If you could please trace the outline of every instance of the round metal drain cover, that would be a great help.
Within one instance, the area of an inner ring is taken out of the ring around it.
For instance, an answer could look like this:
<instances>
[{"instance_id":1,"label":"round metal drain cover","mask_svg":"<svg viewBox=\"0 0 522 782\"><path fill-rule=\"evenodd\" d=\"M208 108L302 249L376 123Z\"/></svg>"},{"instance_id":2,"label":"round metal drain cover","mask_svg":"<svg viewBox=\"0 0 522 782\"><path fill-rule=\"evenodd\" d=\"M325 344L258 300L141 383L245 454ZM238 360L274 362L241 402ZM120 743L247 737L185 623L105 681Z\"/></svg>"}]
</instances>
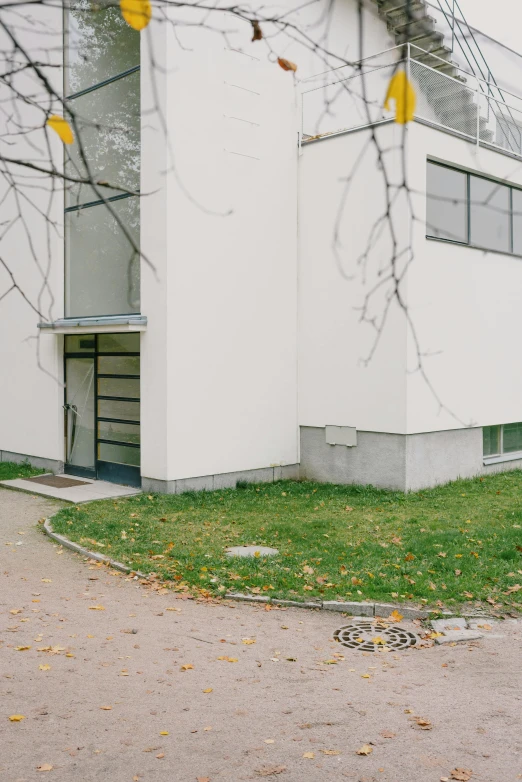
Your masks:
<instances>
[{"instance_id":1,"label":"round metal drain cover","mask_svg":"<svg viewBox=\"0 0 522 782\"><path fill-rule=\"evenodd\" d=\"M369 621L353 623L342 627L334 632L334 639L346 647L363 651L374 652L406 649L416 644L418 640L417 636L413 633L395 625L386 625Z\"/></svg>"}]
</instances>

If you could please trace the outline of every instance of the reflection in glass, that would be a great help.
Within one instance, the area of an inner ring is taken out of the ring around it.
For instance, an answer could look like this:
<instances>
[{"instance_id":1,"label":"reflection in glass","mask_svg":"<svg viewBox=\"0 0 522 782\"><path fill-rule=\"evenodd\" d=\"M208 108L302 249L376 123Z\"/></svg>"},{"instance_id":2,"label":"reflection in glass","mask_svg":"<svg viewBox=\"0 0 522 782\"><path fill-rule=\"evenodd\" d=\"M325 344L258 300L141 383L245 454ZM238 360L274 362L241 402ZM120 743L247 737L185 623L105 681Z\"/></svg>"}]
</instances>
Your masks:
<instances>
[{"instance_id":1,"label":"reflection in glass","mask_svg":"<svg viewBox=\"0 0 522 782\"><path fill-rule=\"evenodd\" d=\"M426 232L428 236L462 242L468 242L467 217L467 174L428 162L427 168L427 201Z\"/></svg>"},{"instance_id":2,"label":"reflection in glass","mask_svg":"<svg viewBox=\"0 0 522 782\"><path fill-rule=\"evenodd\" d=\"M133 375L140 376L140 356L100 356L98 359L98 374Z\"/></svg>"},{"instance_id":3,"label":"reflection in glass","mask_svg":"<svg viewBox=\"0 0 522 782\"><path fill-rule=\"evenodd\" d=\"M98 393L102 396L108 396L128 398L134 398L138 399L140 396L140 383L139 379L100 378L98 380Z\"/></svg>"},{"instance_id":4,"label":"reflection in glass","mask_svg":"<svg viewBox=\"0 0 522 782\"><path fill-rule=\"evenodd\" d=\"M66 363L66 395L67 427L67 463L79 467L94 469L95 441L95 397L94 360L90 358L67 358Z\"/></svg>"},{"instance_id":5,"label":"reflection in glass","mask_svg":"<svg viewBox=\"0 0 522 782\"><path fill-rule=\"evenodd\" d=\"M140 449L127 446L123 446L103 443L99 443L98 448L98 458L103 461L119 463L137 466L140 466Z\"/></svg>"},{"instance_id":6,"label":"reflection in glass","mask_svg":"<svg viewBox=\"0 0 522 782\"><path fill-rule=\"evenodd\" d=\"M133 402L114 400L106 400L100 399L98 403L98 413L99 417L120 419L139 422L140 418L140 402Z\"/></svg>"},{"instance_id":7,"label":"reflection in glass","mask_svg":"<svg viewBox=\"0 0 522 782\"><path fill-rule=\"evenodd\" d=\"M140 442L140 429L139 425L128 424L117 422L108 422L100 421L98 425L98 437L102 440L109 440L139 444Z\"/></svg>"},{"instance_id":8,"label":"reflection in glass","mask_svg":"<svg viewBox=\"0 0 522 782\"><path fill-rule=\"evenodd\" d=\"M486 456L496 455L500 453L500 426L496 425L492 426L483 427L483 455Z\"/></svg>"},{"instance_id":9,"label":"reflection in glass","mask_svg":"<svg viewBox=\"0 0 522 782\"><path fill-rule=\"evenodd\" d=\"M123 231L121 225L125 227L135 244L139 249L139 197L131 197L110 203L110 207L119 219L120 224L105 204L65 213L66 255L66 317L126 314L140 312L140 257Z\"/></svg>"},{"instance_id":10,"label":"reflection in glass","mask_svg":"<svg viewBox=\"0 0 522 782\"><path fill-rule=\"evenodd\" d=\"M137 72L71 101L69 105L75 116L82 151L88 164L89 171L85 168L78 141L68 148L67 174L74 177L91 178L96 182L107 182L124 190L138 191L140 183L140 74ZM66 191L66 207L75 206L98 200L111 197L118 194L117 190L101 188L98 193L89 185L69 184Z\"/></svg>"},{"instance_id":11,"label":"reflection in glass","mask_svg":"<svg viewBox=\"0 0 522 782\"><path fill-rule=\"evenodd\" d=\"M494 182L477 177L471 175L470 180L470 241L473 245L487 249L510 252L510 197L509 188Z\"/></svg>"},{"instance_id":12,"label":"reflection in glass","mask_svg":"<svg viewBox=\"0 0 522 782\"><path fill-rule=\"evenodd\" d=\"M140 335L137 331L136 333L114 334L100 334L98 337L98 351L101 353L109 353L134 352L139 353L140 349Z\"/></svg>"},{"instance_id":13,"label":"reflection in glass","mask_svg":"<svg viewBox=\"0 0 522 782\"><path fill-rule=\"evenodd\" d=\"M118 3L100 1L95 4L89 0L72 0L70 8L67 27L68 37L67 44L66 95L77 93L140 64L140 34L129 26L122 17Z\"/></svg>"}]
</instances>

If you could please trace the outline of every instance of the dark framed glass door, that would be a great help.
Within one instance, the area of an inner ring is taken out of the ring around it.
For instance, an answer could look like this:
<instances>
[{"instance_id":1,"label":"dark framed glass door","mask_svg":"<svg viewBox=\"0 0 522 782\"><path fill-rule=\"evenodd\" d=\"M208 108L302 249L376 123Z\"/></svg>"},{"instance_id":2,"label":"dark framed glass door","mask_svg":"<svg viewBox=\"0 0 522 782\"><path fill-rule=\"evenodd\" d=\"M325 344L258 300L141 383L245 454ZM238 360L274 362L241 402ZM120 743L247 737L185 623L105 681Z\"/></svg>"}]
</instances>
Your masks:
<instances>
[{"instance_id":1,"label":"dark framed glass door","mask_svg":"<svg viewBox=\"0 0 522 782\"><path fill-rule=\"evenodd\" d=\"M141 486L140 467L140 372L139 333L69 336L65 337L65 364L66 458L65 473L136 486Z\"/></svg>"}]
</instances>

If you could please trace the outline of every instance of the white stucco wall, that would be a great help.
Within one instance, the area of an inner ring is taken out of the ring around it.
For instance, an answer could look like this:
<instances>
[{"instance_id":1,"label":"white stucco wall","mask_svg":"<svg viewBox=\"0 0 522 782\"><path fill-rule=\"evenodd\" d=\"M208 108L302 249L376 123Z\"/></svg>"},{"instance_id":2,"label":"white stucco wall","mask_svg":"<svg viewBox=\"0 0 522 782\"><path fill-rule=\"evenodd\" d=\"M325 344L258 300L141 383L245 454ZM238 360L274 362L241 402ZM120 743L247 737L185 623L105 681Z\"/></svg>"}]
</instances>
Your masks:
<instances>
[{"instance_id":1,"label":"white stucco wall","mask_svg":"<svg viewBox=\"0 0 522 782\"><path fill-rule=\"evenodd\" d=\"M366 363L378 334L370 324L360 322L361 311L366 295L380 279L380 270L386 270L392 251L390 234L385 226L367 257L365 274L363 256L376 221L386 210L384 180L377 166L375 148L365 130L304 145L300 164L299 193L299 422L301 426L322 427L328 424L352 426L365 431L404 432L406 425L406 324L403 316L396 306L391 307L370 363ZM393 123L377 129L378 144L386 150L385 163L391 182L400 182L400 128ZM403 198L399 198L391 211L399 239L398 253L404 248L408 235L407 208ZM368 316L381 319L386 307L386 294L390 286L386 284L370 305ZM347 192L345 182L352 173L353 179ZM337 229L339 237L338 245L333 246Z\"/></svg>"},{"instance_id":2,"label":"white stucco wall","mask_svg":"<svg viewBox=\"0 0 522 782\"><path fill-rule=\"evenodd\" d=\"M414 195L414 210L418 219L414 224L414 260L408 276L408 299L412 318L423 352L435 354L423 359L428 379L446 409L441 408L419 373L409 374L407 382L407 431L412 433L457 428L463 425L480 426L522 421L522 373L517 359L518 339L521 327L522 267L521 258L425 239L426 197L426 159L430 156L458 167L522 185L522 170L520 162L501 154L477 147L456 137L415 123L409 131L409 176ZM416 359L409 335L409 369L414 367Z\"/></svg>"},{"instance_id":3,"label":"white stucco wall","mask_svg":"<svg viewBox=\"0 0 522 782\"><path fill-rule=\"evenodd\" d=\"M14 289L0 301L0 451L63 460L63 397L61 346L55 338L38 338L37 322L42 319ZM5 175L0 184L2 236L0 253L26 296L45 318L63 316L63 196L56 181L53 194L49 178L12 164L11 170L16 180L19 198L18 203ZM49 155L45 135L41 128L44 118L43 113L18 100L10 104L5 86L3 90L4 111L0 120L0 133L4 139L3 154L49 168ZM13 23L23 45L34 59L42 63L61 64L61 9L34 5L26 12L30 18L26 26L6 11L5 22ZM45 107L50 103L45 91L37 79L23 72L13 77L14 88ZM64 146L53 133L48 133L55 166L61 167ZM61 69L42 67L43 73L61 93ZM0 297L12 286L12 279L0 263ZM3 35L0 44L3 52L9 51L11 45ZM24 59L16 55L18 63Z\"/></svg>"}]
</instances>

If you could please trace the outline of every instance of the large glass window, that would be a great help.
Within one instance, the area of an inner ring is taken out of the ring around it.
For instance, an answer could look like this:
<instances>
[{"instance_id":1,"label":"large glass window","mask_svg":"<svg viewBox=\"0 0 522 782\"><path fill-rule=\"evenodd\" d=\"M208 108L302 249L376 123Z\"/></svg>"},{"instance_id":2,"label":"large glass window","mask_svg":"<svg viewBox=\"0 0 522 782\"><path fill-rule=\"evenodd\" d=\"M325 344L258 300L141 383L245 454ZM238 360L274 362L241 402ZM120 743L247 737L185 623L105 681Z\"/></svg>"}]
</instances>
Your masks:
<instances>
[{"instance_id":1,"label":"large glass window","mask_svg":"<svg viewBox=\"0 0 522 782\"><path fill-rule=\"evenodd\" d=\"M510 252L510 192L509 188L494 182L470 175L470 244L489 249Z\"/></svg>"},{"instance_id":2,"label":"large glass window","mask_svg":"<svg viewBox=\"0 0 522 782\"><path fill-rule=\"evenodd\" d=\"M66 190L65 238L66 288L66 316L97 316L136 313L140 311L139 204L140 160L140 92L139 83L140 35L123 21L119 7L105 2L95 4L88 0L74 0L66 14L66 87L67 103L75 133L75 142L66 152L66 172L73 176L92 179L94 184L71 184ZM118 189L112 189L102 186L108 183Z\"/></svg>"},{"instance_id":3,"label":"large glass window","mask_svg":"<svg viewBox=\"0 0 522 782\"><path fill-rule=\"evenodd\" d=\"M427 234L439 238L443 238L460 242L466 242L468 233L467 216L467 175L463 172L457 171L432 164L428 164L427 179Z\"/></svg>"},{"instance_id":4,"label":"large glass window","mask_svg":"<svg viewBox=\"0 0 522 782\"><path fill-rule=\"evenodd\" d=\"M522 255L522 189L429 161L427 168L427 202L426 231L427 237L456 242L486 250Z\"/></svg>"}]
</instances>

